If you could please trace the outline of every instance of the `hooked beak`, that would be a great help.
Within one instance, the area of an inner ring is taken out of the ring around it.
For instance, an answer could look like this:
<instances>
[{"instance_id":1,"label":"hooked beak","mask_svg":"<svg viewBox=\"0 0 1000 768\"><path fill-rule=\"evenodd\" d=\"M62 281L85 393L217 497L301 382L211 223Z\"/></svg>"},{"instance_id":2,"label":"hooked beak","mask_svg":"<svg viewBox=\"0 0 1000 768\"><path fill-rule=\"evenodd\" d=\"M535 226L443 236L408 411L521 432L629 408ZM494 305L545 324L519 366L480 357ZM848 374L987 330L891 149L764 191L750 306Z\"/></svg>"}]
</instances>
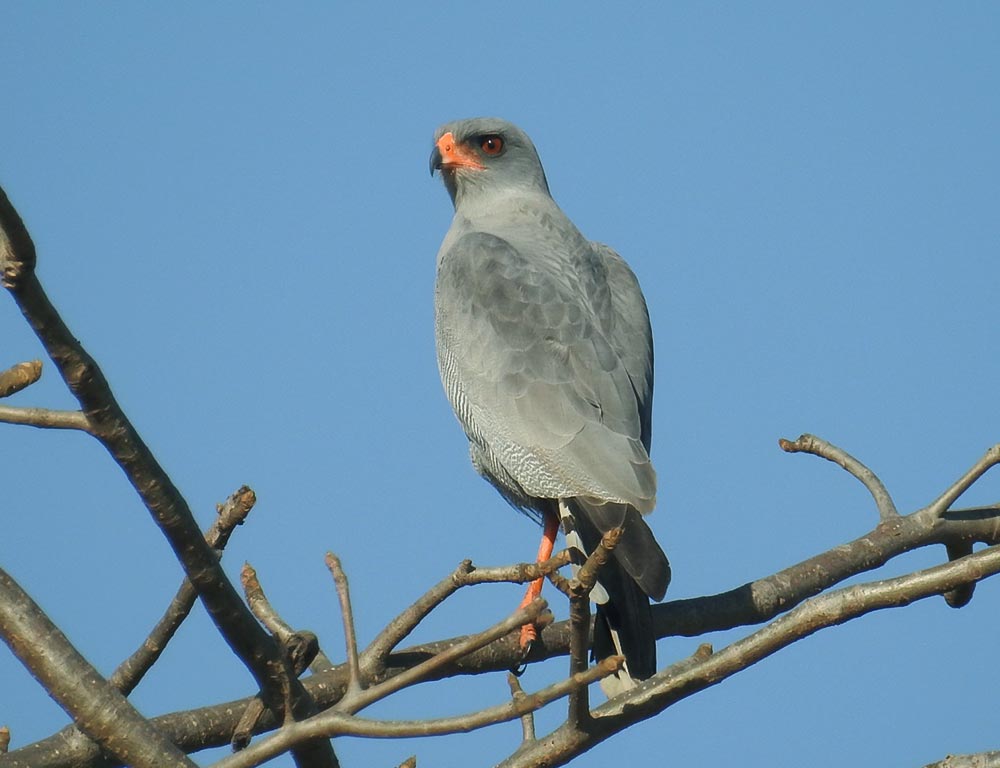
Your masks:
<instances>
[{"instance_id":1,"label":"hooked beak","mask_svg":"<svg viewBox=\"0 0 1000 768\"><path fill-rule=\"evenodd\" d=\"M430 164L429 162L431 176L433 176L435 171L442 169L442 155L440 150L436 145L430 154Z\"/></svg>"}]
</instances>

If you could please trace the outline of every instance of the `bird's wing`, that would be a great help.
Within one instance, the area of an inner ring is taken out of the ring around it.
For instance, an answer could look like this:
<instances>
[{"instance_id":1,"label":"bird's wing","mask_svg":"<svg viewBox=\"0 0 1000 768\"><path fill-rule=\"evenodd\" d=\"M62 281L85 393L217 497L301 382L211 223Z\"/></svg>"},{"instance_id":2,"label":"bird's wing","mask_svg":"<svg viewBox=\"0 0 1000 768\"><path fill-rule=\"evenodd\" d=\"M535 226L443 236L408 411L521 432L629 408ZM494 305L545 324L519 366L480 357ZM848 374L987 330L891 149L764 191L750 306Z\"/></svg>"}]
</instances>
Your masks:
<instances>
[{"instance_id":1,"label":"bird's wing","mask_svg":"<svg viewBox=\"0 0 1000 768\"><path fill-rule=\"evenodd\" d=\"M610 288L612 327L607 331L610 342L622 360L636 394L641 424L641 438L646 450L650 451L653 392L653 348L651 327L646 303L637 279L627 263L610 247L601 243L593 242L592 246L604 262L607 272L607 282Z\"/></svg>"},{"instance_id":2,"label":"bird's wing","mask_svg":"<svg viewBox=\"0 0 1000 768\"><path fill-rule=\"evenodd\" d=\"M643 428L636 388L614 343L606 334L599 304L593 296L603 282L567 269L551 252L542 255L523 253L501 237L472 231L457 238L440 254L436 295L437 339L441 372L456 411L470 438L492 454L529 495L549 498L575 496L629 503L643 512L651 510L655 502L656 476L642 442ZM603 270L599 257L590 259L594 269Z\"/></svg>"}]
</instances>

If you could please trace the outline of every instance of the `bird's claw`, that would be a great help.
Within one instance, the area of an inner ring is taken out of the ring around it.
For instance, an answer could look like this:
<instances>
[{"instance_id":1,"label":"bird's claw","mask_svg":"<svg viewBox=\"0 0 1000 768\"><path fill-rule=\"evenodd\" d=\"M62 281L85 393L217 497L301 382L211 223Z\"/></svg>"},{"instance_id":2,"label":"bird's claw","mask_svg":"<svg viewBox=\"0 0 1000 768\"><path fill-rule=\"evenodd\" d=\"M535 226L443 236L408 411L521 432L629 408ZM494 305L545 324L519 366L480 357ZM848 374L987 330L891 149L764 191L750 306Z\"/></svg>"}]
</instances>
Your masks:
<instances>
[{"instance_id":1,"label":"bird's claw","mask_svg":"<svg viewBox=\"0 0 1000 768\"><path fill-rule=\"evenodd\" d=\"M527 658L531 652L535 641L534 638L526 640L528 642L523 642L525 634L522 627L522 642L520 643L522 650L522 655L520 661L509 670L515 677L519 677L527 670ZM534 634L534 627L532 626L532 634Z\"/></svg>"}]
</instances>

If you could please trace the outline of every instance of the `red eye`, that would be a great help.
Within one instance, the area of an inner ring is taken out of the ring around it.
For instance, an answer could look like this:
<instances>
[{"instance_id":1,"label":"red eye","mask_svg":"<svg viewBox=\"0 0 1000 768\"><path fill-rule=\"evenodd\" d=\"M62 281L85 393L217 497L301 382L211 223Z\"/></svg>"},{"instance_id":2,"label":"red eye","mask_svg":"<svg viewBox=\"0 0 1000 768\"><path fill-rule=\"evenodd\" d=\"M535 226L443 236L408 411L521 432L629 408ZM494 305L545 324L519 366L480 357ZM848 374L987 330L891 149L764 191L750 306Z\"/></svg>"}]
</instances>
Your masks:
<instances>
[{"instance_id":1,"label":"red eye","mask_svg":"<svg viewBox=\"0 0 1000 768\"><path fill-rule=\"evenodd\" d=\"M491 135L482 138L480 146L485 154L493 156L500 154L504 147L503 139L498 135Z\"/></svg>"}]
</instances>

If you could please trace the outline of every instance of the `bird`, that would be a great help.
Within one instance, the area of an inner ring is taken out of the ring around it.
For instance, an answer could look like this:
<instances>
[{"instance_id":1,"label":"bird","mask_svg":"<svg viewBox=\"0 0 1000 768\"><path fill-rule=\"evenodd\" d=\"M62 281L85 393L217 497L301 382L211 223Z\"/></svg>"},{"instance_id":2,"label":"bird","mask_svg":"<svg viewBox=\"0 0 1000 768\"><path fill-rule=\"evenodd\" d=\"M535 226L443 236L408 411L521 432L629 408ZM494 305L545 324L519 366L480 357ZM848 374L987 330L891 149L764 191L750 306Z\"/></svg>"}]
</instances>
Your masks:
<instances>
[{"instance_id":1,"label":"bird","mask_svg":"<svg viewBox=\"0 0 1000 768\"><path fill-rule=\"evenodd\" d=\"M472 465L509 504L544 524L538 560L550 558L560 526L577 564L599 544L602 534L620 526L624 532L590 596L596 604L592 659L624 655L624 666L604 687L610 696L656 673L656 649L650 600L662 600L671 577L669 562L643 517L655 506L657 479L650 457L653 380L653 344L647 305L636 277L624 260L609 246L586 239L553 199L537 150L525 131L500 118L482 117L449 122L435 130L430 161L431 175L439 171L454 206L454 217L437 254L434 302L437 360L443 387L467 438ZM522 606L541 593L541 578L530 584ZM521 645L527 648L537 635L531 626L522 629Z\"/></svg>"}]
</instances>

